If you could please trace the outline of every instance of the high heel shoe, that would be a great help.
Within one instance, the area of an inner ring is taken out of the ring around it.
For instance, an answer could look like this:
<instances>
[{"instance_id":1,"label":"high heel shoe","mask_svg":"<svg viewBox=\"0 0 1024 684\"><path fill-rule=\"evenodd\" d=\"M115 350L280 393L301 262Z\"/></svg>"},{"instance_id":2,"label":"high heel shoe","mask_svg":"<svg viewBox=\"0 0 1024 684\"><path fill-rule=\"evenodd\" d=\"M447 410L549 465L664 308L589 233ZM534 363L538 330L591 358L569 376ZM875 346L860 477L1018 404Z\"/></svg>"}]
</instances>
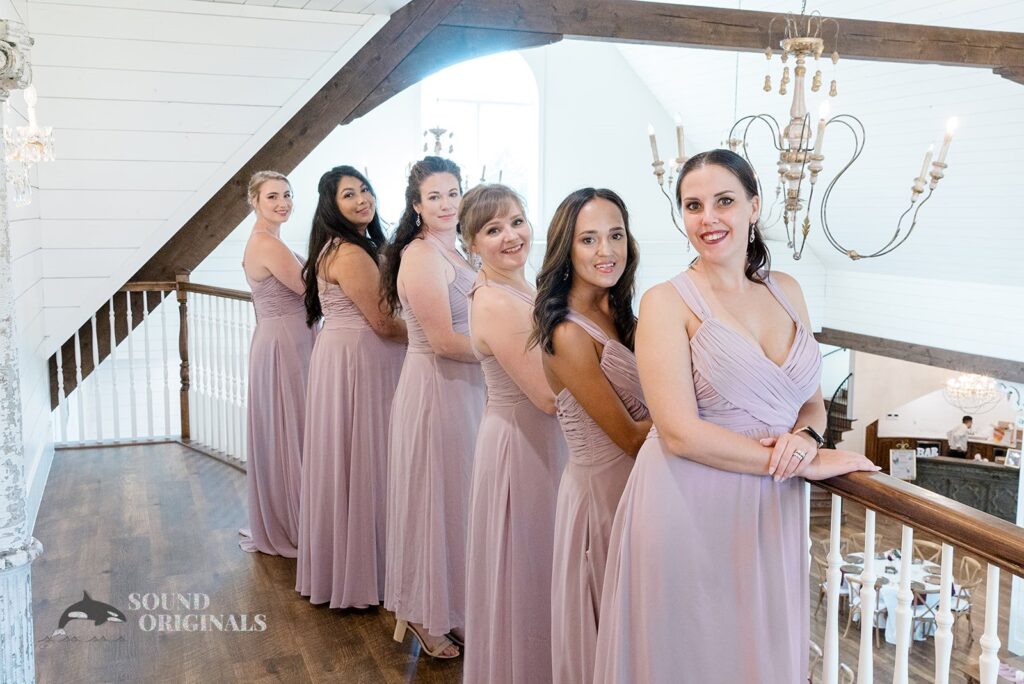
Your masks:
<instances>
[{"instance_id":1,"label":"high heel shoe","mask_svg":"<svg viewBox=\"0 0 1024 684\"><path fill-rule=\"evenodd\" d=\"M404 642L406 630L411 631L413 635L419 643L422 652L432 657L439 659L451 659L459 657L461 653L451 640L446 637L432 650L427 647L426 641L417 628L411 625L405 619L397 619L395 631L393 637L395 641L400 643ZM451 646L457 652L453 655L445 655L444 650Z\"/></svg>"}]
</instances>

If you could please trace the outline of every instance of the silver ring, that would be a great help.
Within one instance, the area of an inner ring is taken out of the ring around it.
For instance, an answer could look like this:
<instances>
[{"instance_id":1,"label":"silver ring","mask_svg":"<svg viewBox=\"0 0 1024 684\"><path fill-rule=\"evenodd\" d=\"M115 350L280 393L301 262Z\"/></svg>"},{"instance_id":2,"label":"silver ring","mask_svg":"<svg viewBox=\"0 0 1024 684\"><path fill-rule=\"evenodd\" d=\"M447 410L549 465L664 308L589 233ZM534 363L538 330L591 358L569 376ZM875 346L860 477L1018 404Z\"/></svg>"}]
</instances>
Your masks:
<instances>
[{"instance_id":1,"label":"silver ring","mask_svg":"<svg viewBox=\"0 0 1024 684\"><path fill-rule=\"evenodd\" d=\"M798 449L793 452L793 456L797 458L802 461L806 458L807 454L804 450Z\"/></svg>"}]
</instances>

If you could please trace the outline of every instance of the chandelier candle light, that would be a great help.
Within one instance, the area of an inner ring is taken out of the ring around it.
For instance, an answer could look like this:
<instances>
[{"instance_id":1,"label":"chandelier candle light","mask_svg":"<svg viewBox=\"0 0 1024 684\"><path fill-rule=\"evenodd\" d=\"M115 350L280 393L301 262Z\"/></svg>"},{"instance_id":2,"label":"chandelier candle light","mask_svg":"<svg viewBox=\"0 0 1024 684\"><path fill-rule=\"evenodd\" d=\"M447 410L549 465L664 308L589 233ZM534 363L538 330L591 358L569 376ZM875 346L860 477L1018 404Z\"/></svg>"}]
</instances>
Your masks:
<instances>
[{"instance_id":1,"label":"chandelier candle light","mask_svg":"<svg viewBox=\"0 0 1024 684\"><path fill-rule=\"evenodd\" d=\"M681 219L678 215L675 200L666 189L666 174L667 172L667 184L670 189L674 183L675 175L686 162L684 138L684 130L680 114L675 115L675 126L678 157L667 162L668 168L666 172L666 161L661 160L657 146L655 129L652 124L648 124L647 130L653 159L652 164L653 172L656 177L661 192L669 202L671 219L677 231L685 235L685 231L680 224Z\"/></svg>"},{"instance_id":2,"label":"chandelier candle light","mask_svg":"<svg viewBox=\"0 0 1024 684\"><path fill-rule=\"evenodd\" d=\"M14 191L12 201L17 205L24 206L31 202L31 187L29 174L32 167L41 162L55 160L53 127L39 127L37 119L36 108L38 97L34 86L30 85L24 89L23 94L27 109L28 125L11 128L5 126L3 131L6 154L7 168L6 181L11 184ZM9 111L9 103L5 103L5 108Z\"/></svg>"},{"instance_id":3,"label":"chandelier candle light","mask_svg":"<svg viewBox=\"0 0 1024 684\"><path fill-rule=\"evenodd\" d=\"M832 247L852 260L878 257L890 253L905 242L916 226L918 213L931 196L948 165L946 159L956 125L956 118L950 120L938 158L932 162L932 147L927 153L920 174L913 179L909 206L899 217L893 235L884 245L870 253L860 253L841 242L828 224L828 201L837 182L863 152L866 131L860 120L849 114L830 115L827 99L822 102L813 141L811 119L806 107L805 88L808 57L818 62L825 50L824 27L829 22L835 26L834 43L830 57L834 66L838 61L839 26L834 20L823 18L818 11L805 15L805 1L799 15L775 16L769 24L769 44L764 53L768 60L772 59L771 35L774 23L781 19L785 25L785 33L779 45L782 49L781 61L785 64L792 55L795 59L793 89L789 123L783 128L771 114L748 115L735 122L729 134L728 146L749 161L748 144L752 126L759 122L768 127L774 147L778 154L777 169L776 204L770 206L763 224L768 227L783 219L788 245L793 251L793 259L800 259L811 228L810 215L818 176L825 167L823 141L827 127L834 125L847 128L854 137L853 153L826 186L818 204L821 230ZM790 82L790 68L784 65L778 93L785 96ZM811 80L810 92L818 92L822 85L822 72L818 68ZM836 97L837 82L832 78L827 97ZM770 75L765 75L764 91L772 91ZM910 215L910 224L904 233L903 221Z\"/></svg>"}]
</instances>

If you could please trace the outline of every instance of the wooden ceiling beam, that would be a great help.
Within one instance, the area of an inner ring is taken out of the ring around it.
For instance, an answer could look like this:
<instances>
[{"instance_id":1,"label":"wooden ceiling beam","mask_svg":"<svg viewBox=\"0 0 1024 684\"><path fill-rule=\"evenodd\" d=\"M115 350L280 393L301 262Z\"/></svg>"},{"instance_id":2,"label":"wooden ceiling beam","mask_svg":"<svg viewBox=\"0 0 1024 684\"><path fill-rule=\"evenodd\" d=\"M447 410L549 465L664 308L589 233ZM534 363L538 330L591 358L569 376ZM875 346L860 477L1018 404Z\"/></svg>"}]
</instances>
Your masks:
<instances>
[{"instance_id":1,"label":"wooden ceiling beam","mask_svg":"<svg viewBox=\"0 0 1024 684\"><path fill-rule=\"evenodd\" d=\"M701 48L762 52L769 42L768 29L771 20L777 13L661 3L613 0L465 0L445 20L445 24L481 28L498 28L561 34L571 37ZM1024 67L1024 34L1017 33L846 19L835 19L839 26L839 51L841 58L987 68ZM834 49L833 28L827 24L825 32L826 54ZM776 20L773 33L776 52L782 27Z\"/></svg>"}]
</instances>

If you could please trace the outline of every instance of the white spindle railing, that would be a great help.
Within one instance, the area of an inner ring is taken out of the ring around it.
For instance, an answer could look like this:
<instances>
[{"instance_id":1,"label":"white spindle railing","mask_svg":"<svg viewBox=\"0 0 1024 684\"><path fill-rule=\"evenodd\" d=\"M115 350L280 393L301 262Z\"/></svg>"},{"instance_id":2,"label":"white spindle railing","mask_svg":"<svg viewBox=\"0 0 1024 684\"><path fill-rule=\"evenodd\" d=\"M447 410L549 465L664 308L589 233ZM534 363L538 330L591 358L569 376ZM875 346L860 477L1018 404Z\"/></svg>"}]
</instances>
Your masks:
<instances>
[{"instance_id":1,"label":"white spindle railing","mask_svg":"<svg viewBox=\"0 0 1024 684\"><path fill-rule=\"evenodd\" d=\"M241 465L245 460L248 347L256 324L249 293L192 284L184 276L175 283L132 283L115 295L55 357L56 381L54 439L58 447L174 440ZM83 368L83 357L92 359L92 369ZM74 358L73 380L69 363ZM171 378L181 376L181 386ZM181 415L183 401L187 410Z\"/></svg>"},{"instance_id":2,"label":"white spindle railing","mask_svg":"<svg viewBox=\"0 0 1024 684\"><path fill-rule=\"evenodd\" d=\"M951 673L955 620L954 612L966 608L958 601L954 609L954 544L988 562L985 608L985 626L978 663L982 684L997 684L1000 642L997 631L998 625L1001 567L1019 576L1024 573L1024 530L982 512L966 513L960 505L943 506L943 498L882 474L856 474L822 483L832 494L827 577L827 600L821 680L827 684L838 684L846 671L839 658L839 599L844 587L841 527L844 496L865 507L864 548L847 551L863 551L863 564L858 581L860 585L860 634L856 677L859 684L874 682L876 661L892 664L893 684L907 684L918 679L911 675L910 658L912 642L917 639L919 648L926 648L930 639L934 650L934 683L943 684L959 681L959 673ZM914 560L914 527L942 539L938 587L931 590L928 606L918 605L912 588L913 572L924 571L923 560ZM895 651L874 648L875 609L878 604L876 581L879 566L886 571L881 576L899 572L895 595ZM876 564L876 511L903 522L899 565L888 559ZM967 659L966 652L957 657L962 664ZM934 632L930 629L928 617L933 617Z\"/></svg>"}]
</instances>

